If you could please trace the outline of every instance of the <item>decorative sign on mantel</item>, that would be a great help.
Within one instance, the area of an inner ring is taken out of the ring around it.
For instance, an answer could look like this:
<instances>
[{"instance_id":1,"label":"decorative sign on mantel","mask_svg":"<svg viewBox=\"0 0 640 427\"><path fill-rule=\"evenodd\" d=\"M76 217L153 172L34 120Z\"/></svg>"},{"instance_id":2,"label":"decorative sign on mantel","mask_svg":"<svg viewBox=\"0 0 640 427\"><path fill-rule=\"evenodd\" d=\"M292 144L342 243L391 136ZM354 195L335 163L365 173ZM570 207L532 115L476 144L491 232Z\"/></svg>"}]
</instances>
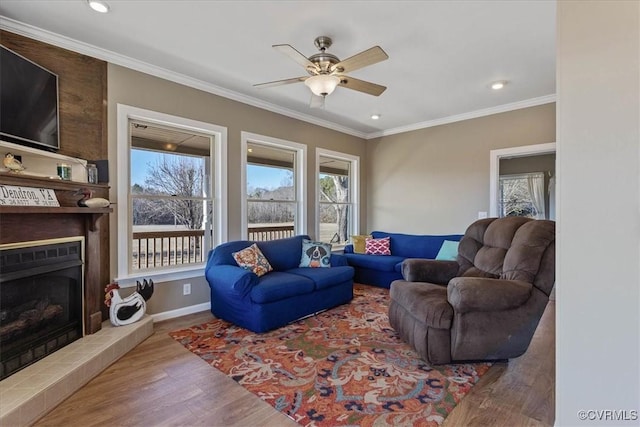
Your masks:
<instances>
[{"instance_id":1,"label":"decorative sign on mantel","mask_svg":"<svg viewBox=\"0 0 640 427\"><path fill-rule=\"evenodd\" d=\"M54 190L50 189L4 185L0 185L0 206L31 206L54 207L59 207L60 205L55 194Z\"/></svg>"}]
</instances>

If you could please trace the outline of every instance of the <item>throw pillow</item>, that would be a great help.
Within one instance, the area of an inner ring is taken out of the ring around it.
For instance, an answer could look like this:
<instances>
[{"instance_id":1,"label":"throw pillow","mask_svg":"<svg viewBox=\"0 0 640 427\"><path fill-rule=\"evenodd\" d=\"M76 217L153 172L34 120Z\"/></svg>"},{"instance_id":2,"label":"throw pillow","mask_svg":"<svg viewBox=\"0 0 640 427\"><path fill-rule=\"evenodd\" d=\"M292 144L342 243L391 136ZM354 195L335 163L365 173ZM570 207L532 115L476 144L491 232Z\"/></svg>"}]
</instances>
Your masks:
<instances>
[{"instance_id":1,"label":"throw pillow","mask_svg":"<svg viewBox=\"0 0 640 427\"><path fill-rule=\"evenodd\" d=\"M310 267L314 268L319 267L331 267L330 263L331 249L332 245L328 243L312 241L305 239L302 245L302 255L299 267Z\"/></svg>"},{"instance_id":2,"label":"throw pillow","mask_svg":"<svg viewBox=\"0 0 640 427\"><path fill-rule=\"evenodd\" d=\"M365 254L365 243L367 238L371 238L373 236L369 235L352 235L351 238L353 243L354 253Z\"/></svg>"},{"instance_id":3,"label":"throw pillow","mask_svg":"<svg viewBox=\"0 0 640 427\"><path fill-rule=\"evenodd\" d=\"M390 246L390 237L387 237L378 239L368 238L365 241L365 253L371 255L391 255Z\"/></svg>"},{"instance_id":4,"label":"throw pillow","mask_svg":"<svg viewBox=\"0 0 640 427\"><path fill-rule=\"evenodd\" d=\"M272 266L270 264L255 242L254 244L240 251L232 253L232 255L238 265L239 266L254 273L259 277L273 270Z\"/></svg>"},{"instance_id":5,"label":"throw pillow","mask_svg":"<svg viewBox=\"0 0 640 427\"><path fill-rule=\"evenodd\" d=\"M442 245L435 259L438 260L451 260L455 261L457 259L459 242L454 241L445 240Z\"/></svg>"}]
</instances>

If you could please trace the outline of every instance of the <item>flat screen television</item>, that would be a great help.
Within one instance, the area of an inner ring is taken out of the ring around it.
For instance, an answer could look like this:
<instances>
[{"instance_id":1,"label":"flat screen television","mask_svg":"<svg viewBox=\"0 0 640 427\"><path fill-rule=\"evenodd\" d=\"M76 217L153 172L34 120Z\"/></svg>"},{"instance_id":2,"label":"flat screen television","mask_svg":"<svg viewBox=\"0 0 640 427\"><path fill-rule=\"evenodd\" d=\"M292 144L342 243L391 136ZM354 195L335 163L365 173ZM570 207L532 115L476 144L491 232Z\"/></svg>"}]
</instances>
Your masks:
<instances>
[{"instance_id":1,"label":"flat screen television","mask_svg":"<svg viewBox=\"0 0 640 427\"><path fill-rule=\"evenodd\" d=\"M0 44L0 139L14 143L52 151L59 150L58 76L57 75L7 48Z\"/></svg>"}]
</instances>

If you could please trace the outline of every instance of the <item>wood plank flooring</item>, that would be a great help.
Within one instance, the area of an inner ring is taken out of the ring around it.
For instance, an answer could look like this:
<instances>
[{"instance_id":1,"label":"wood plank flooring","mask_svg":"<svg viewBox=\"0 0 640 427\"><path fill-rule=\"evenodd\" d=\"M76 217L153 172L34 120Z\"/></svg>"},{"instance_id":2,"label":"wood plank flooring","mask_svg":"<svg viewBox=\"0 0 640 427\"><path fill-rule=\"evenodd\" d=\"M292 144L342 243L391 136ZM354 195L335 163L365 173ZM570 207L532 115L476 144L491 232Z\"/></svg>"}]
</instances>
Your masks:
<instances>
[{"instance_id":1,"label":"wood plank flooring","mask_svg":"<svg viewBox=\"0 0 640 427\"><path fill-rule=\"evenodd\" d=\"M39 421L35 426L123 426L127 425L160 426L298 426L294 421L283 415L189 351L167 335L169 331L209 321L213 317L209 312L203 312L155 324L153 335L104 371ZM527 353L507 363L494 365L445 420L444 427L473 426L511 427L516 426L552 426L555 418L555 303L550 301Z\"/></svg>"}]
</instances>

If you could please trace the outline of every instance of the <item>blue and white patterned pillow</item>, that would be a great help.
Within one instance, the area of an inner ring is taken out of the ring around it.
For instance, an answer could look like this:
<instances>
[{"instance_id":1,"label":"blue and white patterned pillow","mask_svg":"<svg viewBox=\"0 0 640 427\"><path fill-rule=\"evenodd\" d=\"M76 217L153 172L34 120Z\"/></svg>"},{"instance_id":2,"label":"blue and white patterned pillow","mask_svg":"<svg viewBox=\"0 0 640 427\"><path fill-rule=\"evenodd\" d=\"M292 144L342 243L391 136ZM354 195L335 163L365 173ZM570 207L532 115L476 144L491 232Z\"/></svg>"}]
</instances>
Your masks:
<instances>
[{"instance_id":1,"label":"blue and white patterned pillow","mask_svg":"<svg viewBox=\"0 0 640 427\"><path fill-rule=\"evenodd\" d=\"M322 242L317 242L305 239L302 245L302 255L299 267L310 267L314 268L321 267L330 267L331 244Z\"/></svg>"}]
</instances>

